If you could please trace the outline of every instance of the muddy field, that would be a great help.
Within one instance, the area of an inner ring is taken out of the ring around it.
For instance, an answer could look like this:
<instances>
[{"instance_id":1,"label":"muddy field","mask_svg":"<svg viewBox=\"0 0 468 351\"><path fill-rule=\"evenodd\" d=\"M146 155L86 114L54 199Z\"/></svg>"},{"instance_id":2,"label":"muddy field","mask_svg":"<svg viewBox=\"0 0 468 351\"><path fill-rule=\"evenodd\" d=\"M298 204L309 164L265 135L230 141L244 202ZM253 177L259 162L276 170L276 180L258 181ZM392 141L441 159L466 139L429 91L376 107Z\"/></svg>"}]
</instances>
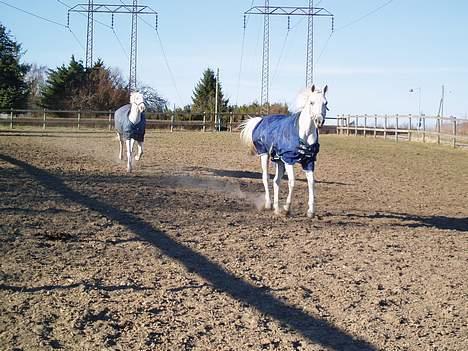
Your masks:
<instances>
[{"instance_id":1,"label":"muddy field","mask_svg":"<svg viewBox=\"0 0 468 351\"><path fill-rule=\"evenodd\" d=\"M356 350L468 350L467 304L468 218L468 151L413 143L403 143L351 137L323 136L316 172L318 219L306 218L306 178L299 173L292 214L288 217L257 209L263 195L258 159L248 155L235 134L150 132L144 157L133 174L125 173L125 165L117 160L118 146L113 134L103 132L73 133L62 132L0 132L0 350ZM288 186L283 182L282 199Z\"/></svg>"}]
</instances>

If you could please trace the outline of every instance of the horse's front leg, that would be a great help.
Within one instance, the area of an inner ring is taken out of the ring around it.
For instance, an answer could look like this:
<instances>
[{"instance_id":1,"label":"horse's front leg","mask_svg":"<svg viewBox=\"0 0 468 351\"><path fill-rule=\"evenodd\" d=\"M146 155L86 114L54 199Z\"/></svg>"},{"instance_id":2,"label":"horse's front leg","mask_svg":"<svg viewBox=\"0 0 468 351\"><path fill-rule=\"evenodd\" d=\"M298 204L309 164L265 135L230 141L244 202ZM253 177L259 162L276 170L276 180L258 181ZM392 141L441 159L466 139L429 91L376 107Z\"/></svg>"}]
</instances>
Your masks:
<instances>
[{"instance_id":1,"label":"horse's front leg","mask_svg":"<svg viewBox=\"0 0 468 351\"><path fill-rule=\"evenodd\" d=\"M132 153L134 142L134 140L132 139L128 139L127 141L126 139L127 157L127 172L131 172L132 170Z\"/></svg>"},{"instance_id":2,"label":"horse's front leg","mask_svg":"<svg viewBox=\"0 0 468 351\"><path fill-rule=\"evenodd\" d=\"M117 133L117 134L119 141L119 160L123 160L123 156L124 142L123 138L121 134Z\"/></svg>"},{"instance_id":3,"label":"horse's front leg","mask_svg":"<svg viewBox=\"0 0 468 351\"><path fill-rule=\"evenodd\" d=\"M262 180L264 185L265 191L265 209L271 209L271 201L269 191L269 187L268 183L269 177L268 171L269 159L269 155L265 154L260 156L261 160L262 174Z\"/></svg>"},{"instance_id":4,"label":"horse's front leg","mask_svg":"<svg viewBox=\"0 0 468 351\"><path fill-rule=\"evenodd\" d=\"M135 158L137 161L140 160L143 154L143 144L145 143L138 141L137 140L137 145L138 149L137 156L136 154Z\"/></svg>"},{"instance_id":5,"label":"horse's front leg","mask_svg":"<svg viewBox=\"0 0 468 351\"><path fill-rule=\"evenodd\" d=\"M276 214L280 214L279 205L279 195L280 183L284 175L285 170L284 166L284 162L279 161L277 162L276 163L276 173L273 182L273 191L274 195L273 206L275 213Z\"/></svg>"},{"instance_id":6,"label":"horse's front leg","mask_svg":"<svg viewBox=\"0 0 468 351\"><path fill-rule=\"evenodd\" d=\"M307 215L310 219L311 218L315 217L315 189L314 172L311 170L306 170L305 172L307 179L309 195L308 208Z\"/></svg>"},{"instance_id":7,"label":"horse's front leg","mask_svg":"<svg viewBox=\"0 0 468 351\"><path fill-rule=\"evenodd\" d=\"M285 165L287 176L288 174L288 195L284 209L285 210L287 214L291 211L290 210L295 183L295 177L293 165L289 165L287 164Z\"/></svg>"}]
</instances>

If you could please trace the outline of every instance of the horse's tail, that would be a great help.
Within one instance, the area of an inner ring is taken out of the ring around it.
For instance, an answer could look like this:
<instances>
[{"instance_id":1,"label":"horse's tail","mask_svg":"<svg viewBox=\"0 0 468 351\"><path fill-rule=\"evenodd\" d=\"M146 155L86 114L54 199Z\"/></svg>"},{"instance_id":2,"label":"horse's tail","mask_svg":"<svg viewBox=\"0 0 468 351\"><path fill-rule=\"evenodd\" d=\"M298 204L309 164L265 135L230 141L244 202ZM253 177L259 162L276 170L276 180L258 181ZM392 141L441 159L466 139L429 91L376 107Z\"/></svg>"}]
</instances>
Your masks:
<instances>
[{"instance_id":1,"label":"horse's tail","mask_svg":"<svg viewBox=\"0 0 468 351\"><path fill-rule=\"evenodd\" d=\"M261 120L263 118L259 117L252 117L242 122L240 126L241 130L240 136L242 143L249 147L250 151L255 154L255 146L253 142L253 137L252 137L254 129Z\"/></svg>"}]
</instances>

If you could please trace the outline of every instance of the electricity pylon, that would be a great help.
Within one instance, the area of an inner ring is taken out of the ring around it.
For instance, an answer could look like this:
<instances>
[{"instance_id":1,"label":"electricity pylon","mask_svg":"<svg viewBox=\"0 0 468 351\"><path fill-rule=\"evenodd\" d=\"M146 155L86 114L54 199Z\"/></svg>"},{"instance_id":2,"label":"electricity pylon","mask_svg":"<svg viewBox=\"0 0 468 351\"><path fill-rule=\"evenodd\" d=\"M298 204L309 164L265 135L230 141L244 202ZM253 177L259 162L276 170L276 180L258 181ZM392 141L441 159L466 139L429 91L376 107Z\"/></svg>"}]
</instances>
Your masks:
<instances>
[{"instance_id":1,"label":"electricity pylon","mask_svg":"<svg viewBox=\"0 0 468 351\"><path fill-rule=\"evenodd\" d=\"M137 58L137 20L139 15L155 15L155 27L156 31L158 13L148 6L142 5L138 5L138 0L133 0L133 4L124 5L102 4L95 4L92 0L88 0L88 4L78 4L72 7L68 11L68 18L70 18L70 13L86 13L88 17L87 34L86 59L86 68L90 68L93 63L93 41L94 13L105 13L112 14L112 24L114 21L114 14L132 14L132 23L130 41L131 46L130 55L129 86L130 91L136 90Z\"/></svg>"},{"instance_id":2,"label":"electricity pylon","mask_svg":"<svg viewBox=\"0 0 468 351\"><path fill-rule=\"evenodd\" d=\"M269 5L269 0L265 0L265 6L255 6L244 12L244 15L264 15L264 27L262 65L262 78L261 101L262 112L268 112L269 106L269 48L270 44L269 25L269 16L275 15L284 16L307 16L308 18L307 45L306 52L306 86L311 86L313 83L313 19L315 16L324 17L331 17L333 22L333 15L327 10L325 8L313 6L313 0L309 0L308 7L272 6Z\"/></svg>"}]
</instances>

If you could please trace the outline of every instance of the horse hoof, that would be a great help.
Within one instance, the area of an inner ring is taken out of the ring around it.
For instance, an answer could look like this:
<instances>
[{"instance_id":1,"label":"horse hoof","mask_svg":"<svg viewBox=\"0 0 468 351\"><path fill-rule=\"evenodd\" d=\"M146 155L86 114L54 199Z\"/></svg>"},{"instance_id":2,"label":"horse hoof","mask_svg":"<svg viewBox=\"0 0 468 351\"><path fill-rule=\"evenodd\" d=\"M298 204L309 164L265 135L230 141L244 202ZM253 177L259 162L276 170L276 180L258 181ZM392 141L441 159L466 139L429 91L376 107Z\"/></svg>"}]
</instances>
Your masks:
<instances>
[{"instance_id":1,"label":"horse hoof","mask_svg":"<svg viewBox=\"0 0 468 351\"><path fill-rule=\"evenodd\" d=\"M267 210L271 210L272 208L272 204L270 203L265 203L264 209Z\"/></svg>"}]
</instances>

